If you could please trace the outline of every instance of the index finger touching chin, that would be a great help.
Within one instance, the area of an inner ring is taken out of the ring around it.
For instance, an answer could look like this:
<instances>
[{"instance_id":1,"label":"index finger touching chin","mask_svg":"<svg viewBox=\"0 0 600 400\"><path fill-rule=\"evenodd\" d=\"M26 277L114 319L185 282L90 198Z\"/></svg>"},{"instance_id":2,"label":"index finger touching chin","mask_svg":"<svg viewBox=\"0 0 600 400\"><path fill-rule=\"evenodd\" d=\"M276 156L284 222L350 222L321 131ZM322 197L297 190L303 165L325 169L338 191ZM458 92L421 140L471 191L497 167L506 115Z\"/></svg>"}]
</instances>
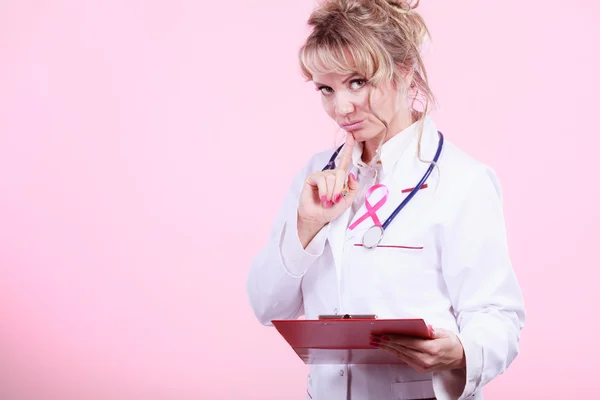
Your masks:
<instances>
[{"instance_id":1,"label":"index finger touching chin","mask_svg":"<svg viewBox=\"0 0 600 400\"><path fill-rule=\"evenodd\" d=\"M355 140L352 134L348 132L346 136L346 141L342 149L340 157L339 168L347 173L350 170Z\"/></svg>"}]
</instances>

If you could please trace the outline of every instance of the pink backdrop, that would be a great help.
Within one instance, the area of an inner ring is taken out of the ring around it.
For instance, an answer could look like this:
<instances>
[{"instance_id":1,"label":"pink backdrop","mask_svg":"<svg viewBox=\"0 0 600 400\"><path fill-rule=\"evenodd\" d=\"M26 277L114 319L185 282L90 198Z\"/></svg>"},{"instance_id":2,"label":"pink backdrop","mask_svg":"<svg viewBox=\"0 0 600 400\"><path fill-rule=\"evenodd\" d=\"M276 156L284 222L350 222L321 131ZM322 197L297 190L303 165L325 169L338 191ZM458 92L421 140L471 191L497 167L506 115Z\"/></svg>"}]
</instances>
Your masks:
<instances>
[{"instance_id":1,"label":"pink backdrop","mask_svg":"<svg viewBox=\"0 0 600 400\"><path fill-rule=\"evenodd\" d=\"M313 1L145 1L5 0L0 2L0 393L1 399L182 399L215 398L300 399L304 394L306 368L272 328L261 327L255 320L245 295L246 271L265 238L292 176L311 154L333 144L336 128L321 109L318 95L300 76L295 57ZM504 188L506 217L513 260L525 297L529 320L522 336L522 351L512 368L485 388L486 399L564 398L593 397L598 357L598 227L600 223L597 148L599 144L597 123L599 6L591 0L504 3L469 0L451 1L429 0L420 6L435 38L426 55L432 86L441 104L433 116L446 137L497 170Z\"/></svg>"}]
</instances>

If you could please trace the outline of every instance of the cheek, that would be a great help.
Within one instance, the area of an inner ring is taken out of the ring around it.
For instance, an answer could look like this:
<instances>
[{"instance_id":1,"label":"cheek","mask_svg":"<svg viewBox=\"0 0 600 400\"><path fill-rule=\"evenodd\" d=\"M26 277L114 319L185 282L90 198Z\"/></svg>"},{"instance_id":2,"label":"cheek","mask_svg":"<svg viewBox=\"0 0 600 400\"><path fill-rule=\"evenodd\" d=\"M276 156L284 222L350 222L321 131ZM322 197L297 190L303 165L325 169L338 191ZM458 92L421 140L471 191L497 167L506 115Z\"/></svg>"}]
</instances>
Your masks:
<instances>
[{"instance_id":1,"label":"cheek","mask_svg":"<svg viewBox=\"0 0 600 400\"><path fill-rule=\"evenodd\" d=\"M377 88L376 89L372 91L371 96L371 102L370 100L371 107L374 111L379 113L381 114L383 110L384 112L385 106L386 104L389 100L386 95L381 89Z\"/></svg>"},{"instance_id":2,"label":"cheek","mask_svg":"<svg viewBox=\"0 0 600 400\"><path fill-rule=\"evenodd\" d=\"M367 94L366 90L355 95L353 102L355 105L355 107L362 111L367 111L368 113L369 107L369 103L368 92Z\"/></svg>"},{"instance_id":3,"label":"cheek","mask_svg":"<svg viewBox=\"0 0 600 400\"><path fill-rule=\"evenodd\" d=\"M397 109L397 105L395 100L388 95L384 95L379 92L374 92L371 98L371 109L379 115L385 119L389 119L396 113Z\"/></svg>"},{"instance_id":4,"label":"cheek","mask_svg":"<svg viewBox=\"0 0 600 400\"><path fill-rule=\"evenodd\" d=\"M331 100L324 97L321 99L322 105L327 115L333 119L335 119L335 108L332 101Z\"/></svg>"}]
</instances>

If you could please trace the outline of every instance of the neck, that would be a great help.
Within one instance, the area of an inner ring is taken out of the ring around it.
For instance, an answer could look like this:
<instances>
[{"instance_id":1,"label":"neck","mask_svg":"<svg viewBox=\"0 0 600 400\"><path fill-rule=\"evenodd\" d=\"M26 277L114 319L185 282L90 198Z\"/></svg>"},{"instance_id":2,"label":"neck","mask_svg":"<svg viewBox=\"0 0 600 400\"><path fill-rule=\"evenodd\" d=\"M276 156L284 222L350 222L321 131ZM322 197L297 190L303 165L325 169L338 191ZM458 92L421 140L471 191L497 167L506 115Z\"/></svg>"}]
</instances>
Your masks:
<instances>
[{"instance_id":1,"label":"neck","mask_svg":"<svg viewBox=\"0 0 600 400\"><path fill-rule=\"evenodd\" d=\"M414 123L412 112L409 112L404 115L398 115L390 122L387 134L385 128L375 137L364 142L362 157L362 161L368 164L376 155L378 148L397 134Z\"/></svg>"}]
</instances>

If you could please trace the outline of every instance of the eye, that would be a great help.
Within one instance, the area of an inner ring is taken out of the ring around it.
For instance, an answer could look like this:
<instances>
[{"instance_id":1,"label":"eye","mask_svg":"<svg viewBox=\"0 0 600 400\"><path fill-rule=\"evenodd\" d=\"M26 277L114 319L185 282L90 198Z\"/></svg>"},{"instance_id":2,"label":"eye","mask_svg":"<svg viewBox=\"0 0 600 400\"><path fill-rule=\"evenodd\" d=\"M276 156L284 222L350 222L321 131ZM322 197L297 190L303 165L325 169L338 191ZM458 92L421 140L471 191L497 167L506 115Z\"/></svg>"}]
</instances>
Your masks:
<instances>
[{"instance_id":1,"label":"eye","mask_svg":"<svg viewBox=\"0 0 600 400\"><path fill-rule=\"evenodd\" d=\"M367 82L366 80L361 78L362 79L355 79L350 82L350 85L353 90L357 90L363 87Z\"/></svg>"},{"instance_id":2,"label":"eye","mask_svg":"<svg viewBox=\"0 0 600 400\"><path fill-rule=\"evenodd\" d=\"M317 89L317 91L320 91L323 95L327 95L332 93L333 91L333 89L327 86L319 86Z\"/></svg>"}]
</instances>

